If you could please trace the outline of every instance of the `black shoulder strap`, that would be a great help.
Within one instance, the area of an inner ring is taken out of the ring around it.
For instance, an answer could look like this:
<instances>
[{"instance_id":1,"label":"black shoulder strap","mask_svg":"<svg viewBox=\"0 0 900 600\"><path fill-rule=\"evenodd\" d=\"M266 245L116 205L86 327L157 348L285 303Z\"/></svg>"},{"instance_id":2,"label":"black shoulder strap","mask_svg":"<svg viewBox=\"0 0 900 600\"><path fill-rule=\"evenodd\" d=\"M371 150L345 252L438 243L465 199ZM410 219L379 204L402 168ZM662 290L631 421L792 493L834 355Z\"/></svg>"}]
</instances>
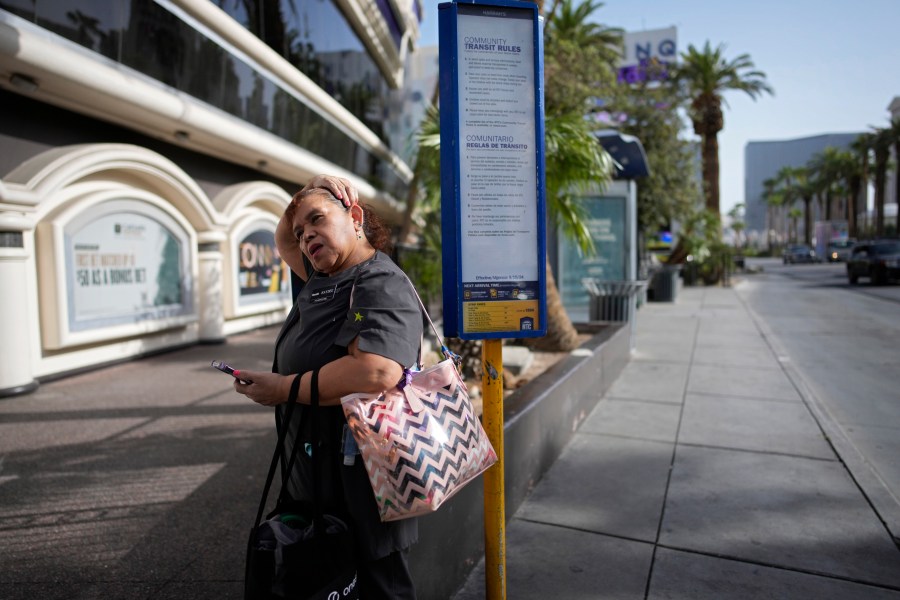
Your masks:
<instances>
[{"instance_id":1,"label":"black shoulder strap","mask_svg":"<svg viewBox=\"0 0 900 600\"><path fill-rule=\"evenodd\" d=\"M315 369L311 374L310 393L310 410L309 417L312 421L311 434L311 458L313 470L312 492L314 505L314 520L316 536L324 535L325 529L323 514L322 501L319 488L321 477L321 452L319 446L320 432L321 428L318 419L319 400L318 385L318 376L319 370ZM293 380L283 421L280 428L277 445L274 452L258 509L254 527L258 527L262 520L269 491L273 482L279 459L283 457L283 447L290 422L290 418L297 403L301 374L297 374ZM280 499L285 497L288 481L302 443L298 436L295 440L287 466L282 472L282 481Z\"/></svg>"},{"instance_id":2,"label":"black shoulder strap","mask_svg":"<svg viewBox=\"0 0 900 600\"><path fill-rule=\"evenodd\" d=\"M255 521L254 528L261 523L268 496L279 460L283 455L283 448L292 414L295 407L300 384L301 374L297 374L294 379L291 386L283 421L279 428L278 441L270 465ZM296 453L300 445L298 437L295 441L290 462L293 463L296 457ZM282 471L282 490L286 489L286 483L289 476L289 471Z\"/></svg>"},{"instance_id":3,"label":"black shoulder strap","mask_svg":"<svg viewBox=\"0 0 900 600\"><path fill-rule=\"evenodd\" d=\"M322 501L320 490L322 462L320 447L320 423L318 419L319 399L318 381L319 369L314 369L311 374L310 393L310 417L312 421L311 433L312 455L312 466L313 470L312 487L314 507L314 532L316 537L320 539L325 535L326 528L324 523Z\"/></svg>"}]
</instances>

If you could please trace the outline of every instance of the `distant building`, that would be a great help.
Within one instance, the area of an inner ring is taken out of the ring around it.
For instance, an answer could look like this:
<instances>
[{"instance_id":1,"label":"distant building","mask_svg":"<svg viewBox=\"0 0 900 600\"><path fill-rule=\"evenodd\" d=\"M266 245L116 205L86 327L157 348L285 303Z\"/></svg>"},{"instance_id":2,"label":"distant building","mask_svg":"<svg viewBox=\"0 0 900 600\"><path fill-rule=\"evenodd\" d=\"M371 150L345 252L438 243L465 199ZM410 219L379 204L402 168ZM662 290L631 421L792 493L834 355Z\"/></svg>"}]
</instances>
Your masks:
<instances>
[{"instance_id":1,"label":"distant building","mask_svg":"<svg viewBox=\"0 0 900 600\"><path fill-rule=\"evenodd\" d=\"M617 78L620 83L636 83L650 79L665 77L667 66L677 63L677 27L669 27L664 29L646 30L634 32L624 32L623 37L623 54L618 65Z\"/></svg>"},{"instance_id":2,"label":"distant building","mask_svg":"<svg viewBox=\"0 0 900 600\"><path fill-rule=\"evenodd\" d=\"M814 155L821 152L827 147L846 148L859 136L861 132L845 133L825 134L789 140L769 141L749 141L745 148L745 215L744 220L747 234L751 237L755 234L765 240L767 206L763 197L765 180L776 177L777 173L784 167L805 167Z\"/></svg>"},{"instance_id":3,"label":"distant building","mask_svg":"<svg viewBox=\"0 0 900 600\"><path fill-rule=\"evenodd\" d=\"M223 341L233 333L280 322L291 304L288 273L274 248L274 229L292 194L317 173L334 173L349 178L388 224L399 224L412 175L410 139L432 91L437 73L436 50L416 54L423 0L277 0L259 2L184 0L68 0L64 2L0 0L0 257L0 288L5 309L0 316L0 397L34 389L40 379L186 344Z\"/></svg>"}]
</instances>

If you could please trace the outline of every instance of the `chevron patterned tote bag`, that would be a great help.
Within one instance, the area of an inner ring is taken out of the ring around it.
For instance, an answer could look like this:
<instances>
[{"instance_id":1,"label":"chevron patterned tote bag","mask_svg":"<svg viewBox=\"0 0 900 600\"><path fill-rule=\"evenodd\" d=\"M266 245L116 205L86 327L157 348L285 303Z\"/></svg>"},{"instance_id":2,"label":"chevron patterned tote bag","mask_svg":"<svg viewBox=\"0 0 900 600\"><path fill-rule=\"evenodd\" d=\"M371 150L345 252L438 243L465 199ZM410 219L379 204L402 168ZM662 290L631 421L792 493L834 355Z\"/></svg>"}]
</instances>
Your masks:
<instances>
[{"instance_id":1,"label":"chevron patterned tote bag","mask_svg":"<svg viewBox=\"0 0 900 600\"><path fill-rule=\"evenodd\" d=\"M430 513L497 461L497 456L474 410L466 387L452 359L448 358L435 365L420 371L406 371L406 377L397 387L379 394L352 394L342 398L342 407L349 426L358 445L373 489L382 521L391 521ZM442 348L446 357L450 355L449 350ZM430 323L439 339L436 328Z\"/></svg>"}]
</instances>

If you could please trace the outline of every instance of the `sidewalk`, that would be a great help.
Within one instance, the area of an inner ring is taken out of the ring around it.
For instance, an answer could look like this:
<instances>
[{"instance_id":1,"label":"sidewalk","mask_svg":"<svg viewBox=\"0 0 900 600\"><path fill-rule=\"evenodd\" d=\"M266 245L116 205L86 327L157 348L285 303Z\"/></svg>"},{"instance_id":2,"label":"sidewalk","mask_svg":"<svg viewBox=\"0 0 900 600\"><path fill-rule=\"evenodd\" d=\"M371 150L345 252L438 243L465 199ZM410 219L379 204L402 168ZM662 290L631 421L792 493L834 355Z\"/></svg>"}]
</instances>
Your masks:
<instances>
[{"instance_id":1,"label":"sidewalk","mask_svg":"<svg viewBox=\"0 0 900 600\"><path fill-rule=\"evenodd\" d=\"M199 345L42 384L36 393L0 400L0 597L4 600L116 600L241 598L246 542L274 443L272 411L251 404L234 392L229 376L209 367L211 359L225 360L243 369L269 369L277 327L237 335L224 345Z\"/></svg>"},{"instance_id":2,"label":"sidewalk","mask_svg":"<svg viewBox=\"0 0 900 600\"><path fill-rule=\"evenodd\" d=\"M805 399L787 376L772 348L733 288L694 288L680 290L676 303L650 303L639 309L636 325L636 349L631 362L580 429L567 448L512 519L507 529L507 597L513 600L566 598L641 599L900 599L900 551L823 434ZM471 600L484 598L484 566L482 561L453 600Z\"/></svg>"},{"instance_id":3,"label":"sidewalk","mask_svg":"<svg viewBox=\"0 0 900 600\"><path fill-rule=\"evenodd\" d=\"M683 288L676 304L648 303L637 314L636 351L630 363L517 513L507 529L507 596L510 600L645 599L847 599L900 600L900 552L821 432L802 392L798 391L733 288ZM209 367L210 359L223 359L242 369L268 369L277 327L237 335L221 346L195 346L43 384L34 394L0 400L0 596L3 600L242 598L243 550L274 440L271 411L250 404L234 393L228 377ZM479 565L453 600L483 599L484 567Z\"/></svg>"}]
</instances>

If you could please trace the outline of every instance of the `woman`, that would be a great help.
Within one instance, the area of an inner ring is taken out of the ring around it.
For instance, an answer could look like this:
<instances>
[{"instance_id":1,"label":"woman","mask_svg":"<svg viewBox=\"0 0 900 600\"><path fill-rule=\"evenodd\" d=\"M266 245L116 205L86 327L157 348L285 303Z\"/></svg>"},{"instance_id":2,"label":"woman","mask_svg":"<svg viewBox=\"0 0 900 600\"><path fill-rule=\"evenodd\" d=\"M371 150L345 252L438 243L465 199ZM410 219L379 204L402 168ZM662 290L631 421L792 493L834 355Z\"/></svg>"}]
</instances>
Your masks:
<instances>
[{"instance_id":1,"label":"woman","mask_svg":"<svg viewBox=\"0 0 900 600\"><path fill-rule=\"evenodd\" d=\"M420 305L407 278L382 250L389 241L388 233L372 211L356 202L356 192L346 179L319 175L292 199L276 229L276 244L283 259L305 284L276 341L274 373L241 371L234 388L252 400L281 412L296 373L302 373L297 407L288 428L287 456L295 443L305 444L289 482L289 493L294 500L309 499L310 482L309 435L312 426L320 426L325 511L347 517L353 529L357 545L359 593L365 600L416 598L407 563L408 548L418 539L415 519L381 523L361 457L355 456L355 448L340 406L340 397L356 392L377 393L397 385L405 369L416 363L422 332ZM319 367L320 420L313 425L306 414L310 398L311 371Z\"/></svg>"}]
</instances>

